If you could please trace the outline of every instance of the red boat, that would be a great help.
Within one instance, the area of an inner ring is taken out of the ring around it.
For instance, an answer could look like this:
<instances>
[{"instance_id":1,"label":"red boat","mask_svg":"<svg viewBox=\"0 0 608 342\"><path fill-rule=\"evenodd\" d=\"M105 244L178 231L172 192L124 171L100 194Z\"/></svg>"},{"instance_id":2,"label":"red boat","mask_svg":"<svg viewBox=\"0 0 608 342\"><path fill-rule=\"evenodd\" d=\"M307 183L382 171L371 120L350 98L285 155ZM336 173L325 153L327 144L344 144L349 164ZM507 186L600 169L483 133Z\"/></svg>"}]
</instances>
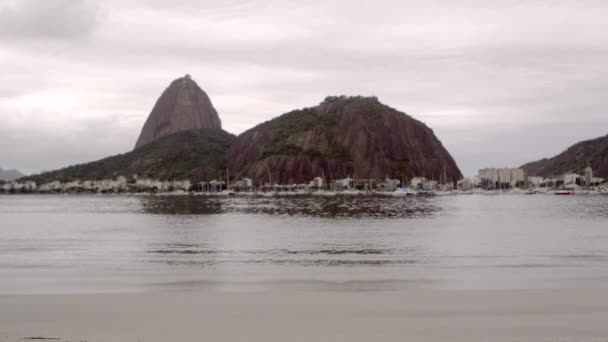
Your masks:
<instances>
[{"instance_id":1,"label":"red boat","mask_svg":"<svg viewBox=\"0 0 608 342\"><path fill-rule=\"evenodd\" d=\"M572 191L566 190L559 190L555 192L555 195L572 195L573 193Z\"/></svg>"}]
</instances>

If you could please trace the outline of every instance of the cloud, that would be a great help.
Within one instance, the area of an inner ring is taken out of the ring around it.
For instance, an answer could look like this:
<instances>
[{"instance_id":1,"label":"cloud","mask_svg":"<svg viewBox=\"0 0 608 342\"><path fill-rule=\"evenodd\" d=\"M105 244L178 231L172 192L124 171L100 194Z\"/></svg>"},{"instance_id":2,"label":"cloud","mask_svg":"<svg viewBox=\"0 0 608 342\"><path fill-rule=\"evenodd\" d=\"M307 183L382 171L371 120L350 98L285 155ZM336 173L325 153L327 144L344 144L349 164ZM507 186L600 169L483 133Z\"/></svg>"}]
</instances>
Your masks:
<instances>
[{"instance_id":1,"label":"cloud","mask_svg":"<svg viewBox=\"0 0 608 342\"><path fill-rule=\"evenodd\" d=\"M34 111L12 111L12 115L6 115L6 111L1 108L3 123L0 127L0 154L3 165L11 165L26 173L34 173L43 170L51 170L71 165L95 160L128 151L135 143L131 133L140 129L138 120L134 120L128 115L109 115L105 116L81 118L41 109Z\"/></svg>"},{"instance_id":2,"label":"cloud","mask_svg":"<svg viewBox=\"0 0 608 342\"><path fill-rule=\"evenodd\" d=\"M89 35L98 23L99 9L94 2L86 0L17 0L15 1L5 1L4 6L0 8L0 38L15 40L24 39L78 39Z\"/></svg>"},{"instance_id":3,"label":"cloud","mask_svg":"<svg viewBox=\"0 0 608 342\"><path fill-rule=\"evenodd\" d=\"M155 100L173 79L189 72L210 96L228 132L237 133L287 111L316 104L328 95L376 95L385 103L418 118L432 127L467 175L489 165L518 165L531 159L556 154L575 141L605 134L608 121L605 111L608 88L608 43L605 1L587 1L582 4L563 1L438 1L428 2L398 1L315 1L243 0L219 1L108 0L101 2L48 0L7 2L0 6L0 39L8 43L0 45L0 120L11 122L11 130L35 131L36 137L47 145L31 144L28 158L15 157L10 167L25 165L30 169L48 169L113 153L130 150ZM104 139L104 132L95 130L110 124L110 120L130 123L112 132L113 141L97 145L94 138ZM52 161L47 156L47 146L63 150ZM88 145L88 153L68 155L66 151L84 148ZM45 122L44 128L34 130L29 120ZM1 134L0 146L11 146L5 134ZM82 138L84 143L74 147L73 136ZM9 152L0 150L0 158Z\"/></svg>"}]
</instances>

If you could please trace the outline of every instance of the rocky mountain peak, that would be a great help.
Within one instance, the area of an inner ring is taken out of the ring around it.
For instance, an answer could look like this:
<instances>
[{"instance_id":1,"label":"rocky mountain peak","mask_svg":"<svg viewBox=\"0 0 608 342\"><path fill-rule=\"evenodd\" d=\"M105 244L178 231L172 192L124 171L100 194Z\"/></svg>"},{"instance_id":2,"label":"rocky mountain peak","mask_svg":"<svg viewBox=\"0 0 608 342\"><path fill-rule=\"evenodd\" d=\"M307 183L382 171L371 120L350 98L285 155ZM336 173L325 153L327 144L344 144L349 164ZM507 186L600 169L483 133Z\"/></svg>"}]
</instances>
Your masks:
<instances>
[{"instance_id":1,"label":"rocky mountain peak","mask_svg":"<svg viewBox=\"0 0 608 342\"><path fill-rule=\"evenodd\" d=\"M143 127L140 135L135 147L136 149L149 143L161 137L183 131L205 128L212 128L221 129L221 121L208 96L189 75L174 80L162 94L156 103Z\"/></svg>"}]
</instances>

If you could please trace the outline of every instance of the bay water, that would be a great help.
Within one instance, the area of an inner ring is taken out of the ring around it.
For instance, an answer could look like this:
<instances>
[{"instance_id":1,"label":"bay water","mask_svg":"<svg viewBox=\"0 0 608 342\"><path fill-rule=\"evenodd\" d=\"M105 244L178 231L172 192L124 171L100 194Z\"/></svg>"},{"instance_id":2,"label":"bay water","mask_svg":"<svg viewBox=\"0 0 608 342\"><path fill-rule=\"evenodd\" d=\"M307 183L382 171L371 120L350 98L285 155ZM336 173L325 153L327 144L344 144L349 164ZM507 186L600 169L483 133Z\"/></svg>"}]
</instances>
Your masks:
<instances>
[{"instance_id":1,"label":"bay water","mask_svg":"<svg viewBox=\"0 0 608 342\"><path fill-rule=\"evenodd\" d=\"M608 287L608 196L497 195L467 195L405 198L361 196L245 197L87 195L2 195L0 199L0 294L97 293L188 290L257 291L280 289L310 289L370 291L415 288L471 289L564 288Z\"/></svg>"}]
</instances>

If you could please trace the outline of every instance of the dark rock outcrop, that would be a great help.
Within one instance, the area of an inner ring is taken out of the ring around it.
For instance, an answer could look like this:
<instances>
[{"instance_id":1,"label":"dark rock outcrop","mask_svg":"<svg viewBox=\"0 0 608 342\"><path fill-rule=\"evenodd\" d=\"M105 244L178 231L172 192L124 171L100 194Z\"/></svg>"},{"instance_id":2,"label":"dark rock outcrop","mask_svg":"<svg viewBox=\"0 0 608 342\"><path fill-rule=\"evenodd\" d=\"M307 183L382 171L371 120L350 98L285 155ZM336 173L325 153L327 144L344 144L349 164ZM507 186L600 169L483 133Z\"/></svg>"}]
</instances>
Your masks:
<instances>
[{"instance_id":1,"label":"dark rock outcrop","mask_svg":"<svg viewBox=\"0 0 608 342\"><path fill-rule=\"evenodd\" d=\"M195 129L208 128L221 129L221 121L208 96L187 74L186 76L175 80L169 86L162 94L156 103L144 125L135 147L137 149L161 137L182 131Z\"/></svg>"},{"instance_id":2,"label":"dark rock outcrop","mask_svg":"<svg viewBox=\"0 0 608 342\"><path fill-rule=\"evenodd\" d=\"M422 176L450 182L460 179L462 175L454 160L429 128L424 124L403 113L382 104L374 97L343 97L329 97L318 106L290 112L253 128L238 136L228 154L228 168L238 177L251 177L256 182L265 182L270 178L275 182L285 183L292 182L299 183L306 182L317 176L324 176L327 180L355 176L360 179L377 179Z\"/></svg>"},{"instance_id":3,"label":"dark rock outcrop","mask_svg":"<svg viewBox=\"0 0 608 342\"><path fill-rule=\"evenodd\" d=\"M577 143L558 155L551 158L547 158L526 164L521 167L526 170L529 175L533 175L545 177L552 177L571 172L583 174L584 167L591 166L594 172L597 177L608 177L608 134L606 136Z\"/></svg>"}]
</instances>

